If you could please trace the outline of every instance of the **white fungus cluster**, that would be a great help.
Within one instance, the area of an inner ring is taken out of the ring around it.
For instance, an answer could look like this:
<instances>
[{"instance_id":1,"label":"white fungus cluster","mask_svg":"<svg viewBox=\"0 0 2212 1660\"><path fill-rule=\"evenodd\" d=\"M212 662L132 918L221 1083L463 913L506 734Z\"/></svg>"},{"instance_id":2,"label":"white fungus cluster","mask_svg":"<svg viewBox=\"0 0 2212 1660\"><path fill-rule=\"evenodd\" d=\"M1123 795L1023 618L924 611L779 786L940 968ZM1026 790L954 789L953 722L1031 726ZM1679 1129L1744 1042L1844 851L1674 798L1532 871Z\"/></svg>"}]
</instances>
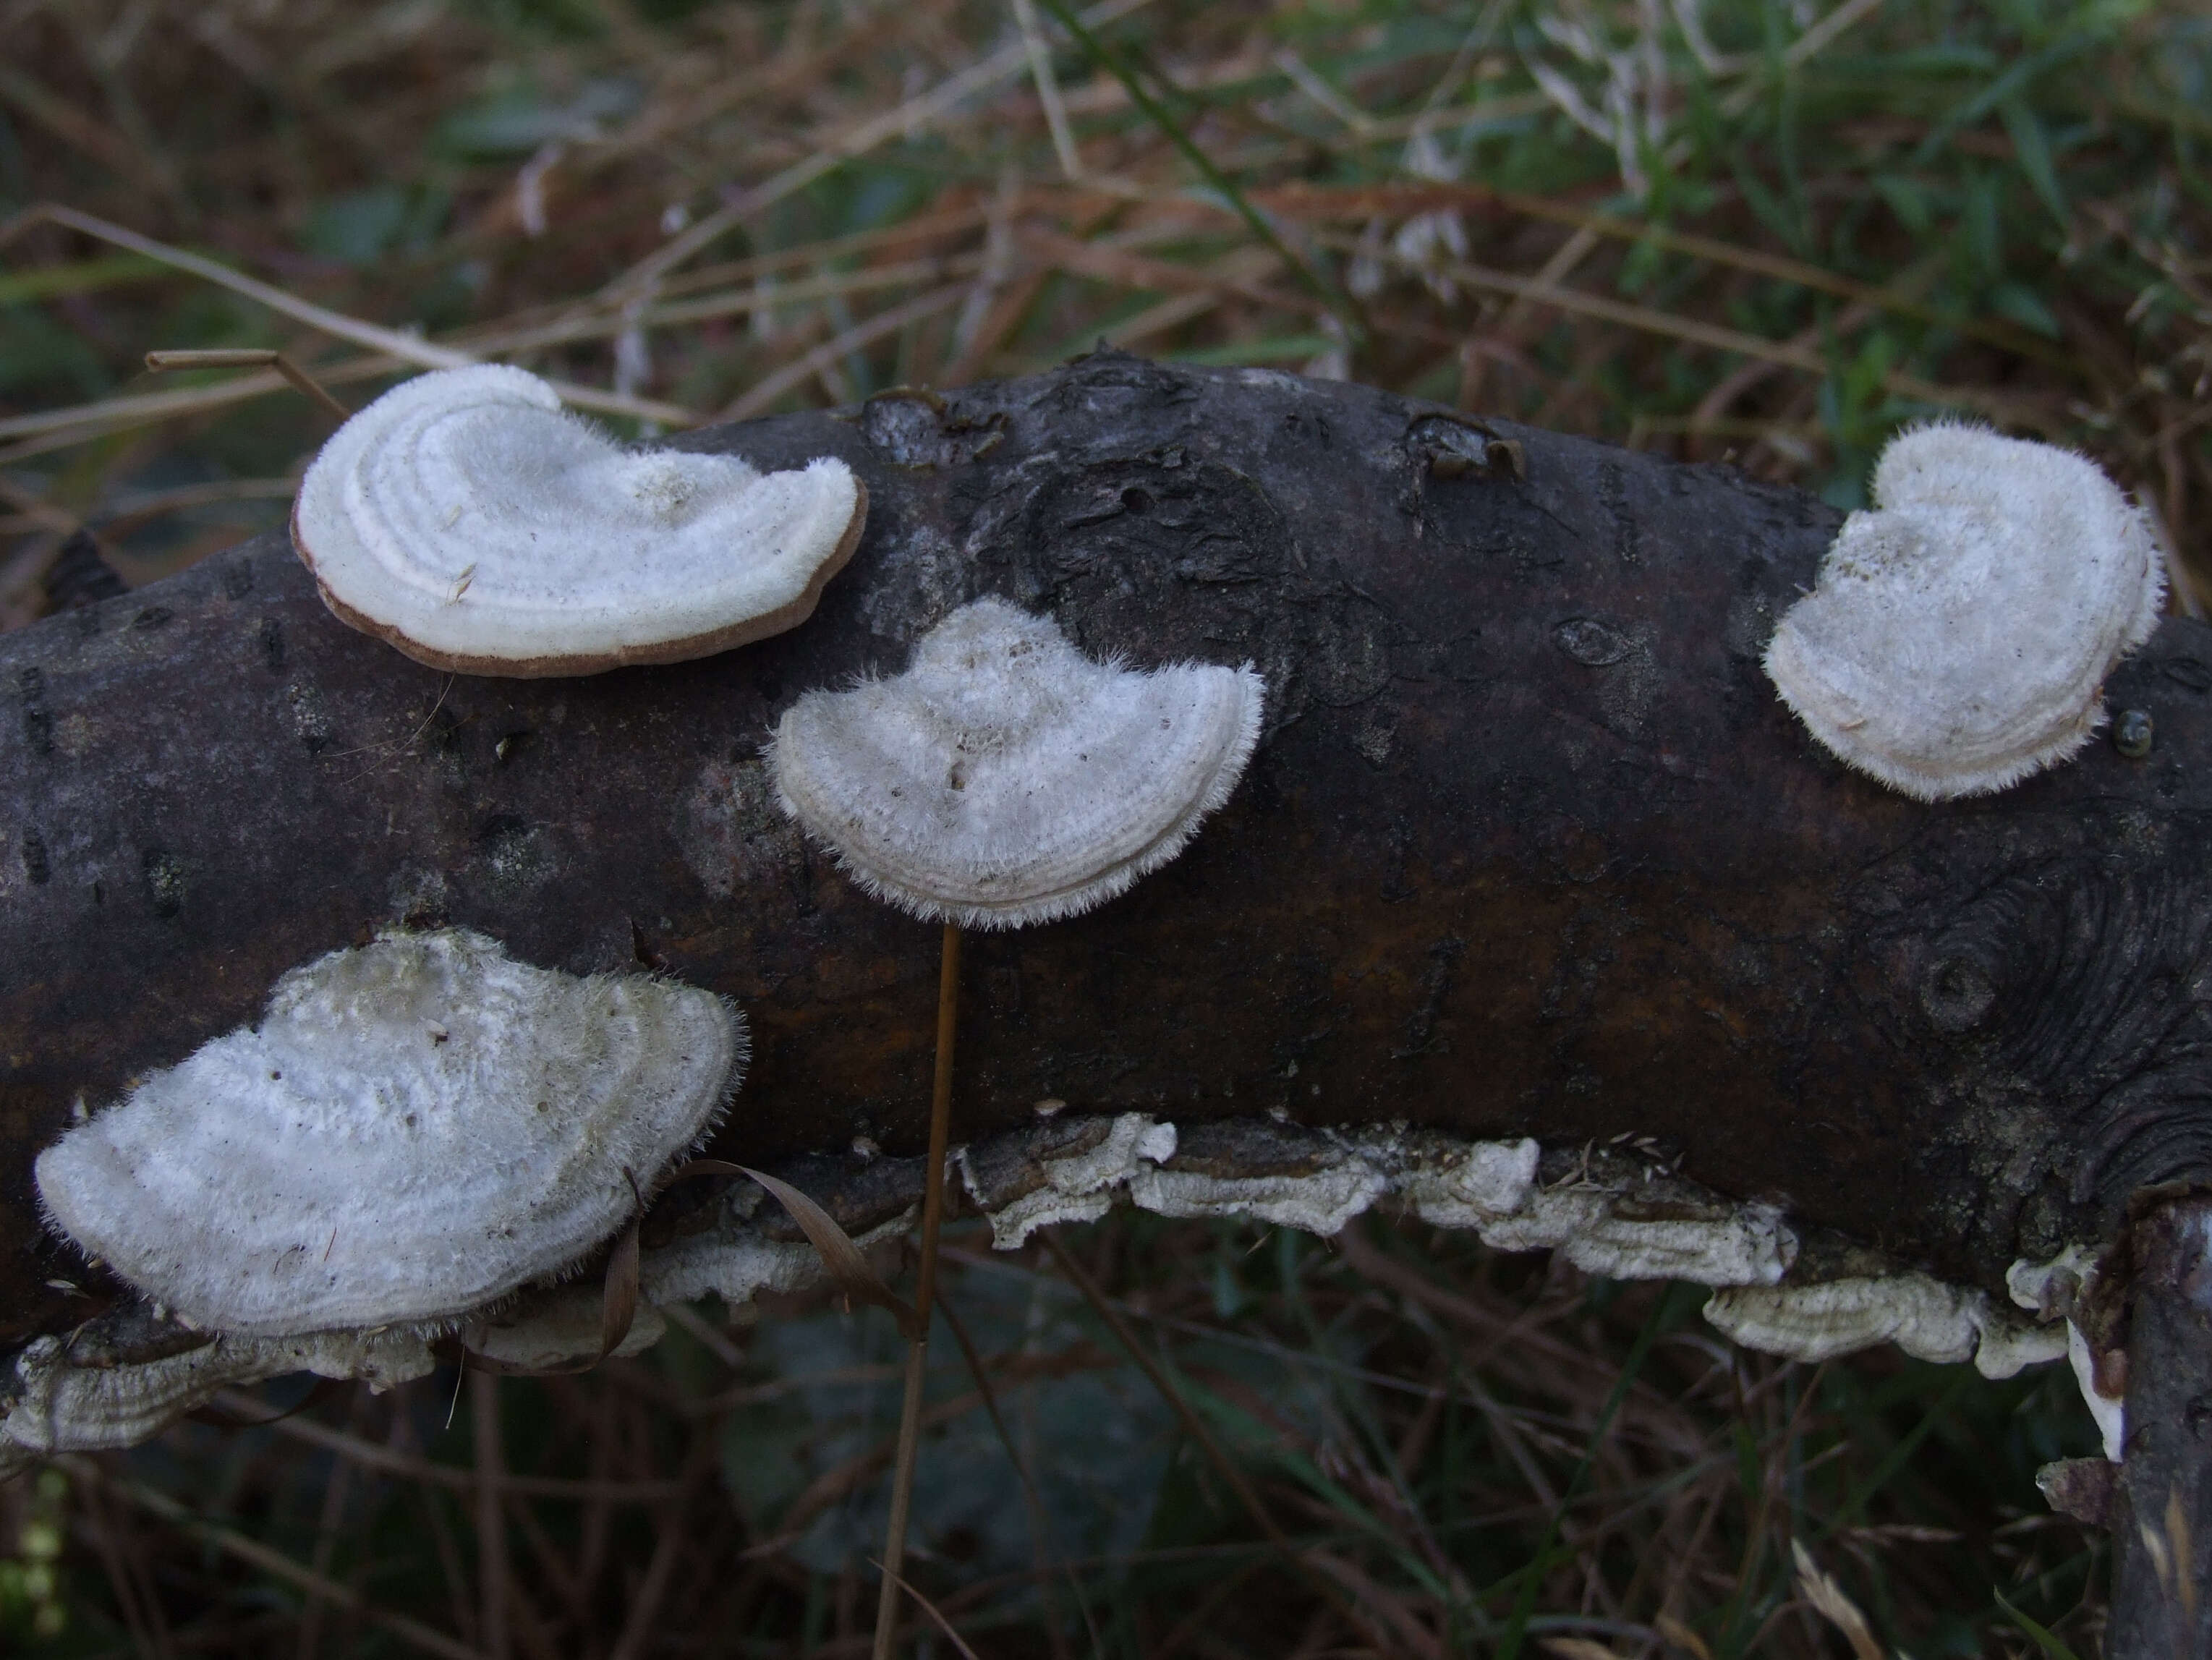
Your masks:
<instances>
[{"instance_id":1,"label":"white fungus cluster","mask_svg":"<svg viewBox=\"0 0 2212 1660\"><path fill-rule=\"evenodd\" d=\"M1930 800L1997 791L2076 752L2103 721L2102 682L2119 657L2149 637L2165 593L2162 559L2141 513L2091 460L2063 447L2011 439L1977 427L1937 423L1901 433L1884 451L1872 479L1873 509L1851 514L1825 557L1815 589L1785 613L1765 654L1765 668L1784 699L1820 742L1847 763L1907 794Z\"/></svg>"},{"instance_id":2,"label":"white fungus cluster","mask_svg":"<svg viewBox=\"0 0 2212 1660\"><path fill-rule=\"evenodd\" d=\"M1050 620L990 598L956 611L918 642L906 672L840 692L809 691L781 718L769 760L784 809L832 849L863 888L921 916L978 928L1011 927L1074 915L1115 896L1179 853L1205 817L1227 800L1259 737L1264 683L1254 669L1183 663L1146 672L1087 659Z\"/></svg>"},{"instance_id":3,"label":"white fungus cluster","mask_svg":"<svg viewBox=\"0 0 2212 1660\"><path fill-rule=\"evenodd\" d=\"M465 672L535 678L700 657L792 628L811 613L822 587L851 556L866 514L866 491L843 461L821 457L799 470L763 475L738 457L628 449L562 409L549 385L521 369L490 365L433 372L401 384L351 418L325 445L304 479L293 514L293 541L335 615L428 666Z\"/></svg>"},{"instance_id":4,"label":"white fungus cluster","mask_svg":"<svg viewBox=\"0 0 2212 1660\"><path fill-rule=\"evenodd\" d=\"M952 1153L970 1200L992 1223L994 1244L1013 1250L1037 1227L1098 1219L1117 1202L1175 1216L1235 1217L1329 1235L1374 1205L1394 1201L1432 1225L1472 1231L1496 1250L1556 1249L1585 1272L1620 1280L1676 1279L1717 1287L1705 1317L1743 1346L1811 1362L1888 1341L1929 1360L1972 1362L1998 1378L2066 1353L2069 1330L2015 1280L2014 1298L2044 1323L1996 1308L1986 1297L1906 1269L1802 1280L1791 1274L1799 1241L1772 1207L1731 1202L1674 1183L1581 1177L1544 1186L1534 1140L1466 1143L1431 1133L1383 1128L1344 1135L1300 1132L1306 1152L1274 1173L1237 1173L1180 1157L1177 1127L1147 1114L1055 1118L1056 1139L1001 1138ZM0 1472L15 1447L47 1450L133 1444L226 1384L304 1369L385 1383L427 1371L431 1360L419 1335L324 1333L303 1339L226 1337L207 1348L128 1367L74 1367L54 1340L40 1340L18 1364L23 1399L0 1424ZM763 1225L759 1192L733 1191L719 1218L642 1255L639 1319L618 1353L647 1347L665 1327L653 1309L714 1293L734 1307L765 1292L797 1292L821 1282L824 1270L812 1246L778 1237ZM598 1296L587 1285L543 1288L459 1323L470 1349L502 1365L543 1368L594 1359L599 1347ZM863 1250L909 1232L919 1209L911 1206L859 1233Z\"/></svg>"},{"instance_id":5,"label":"white fungus cluster","mask_svg":"<svg viewBox=\"0 0 2212 1660\"><path fill-rule=\"evenodd\" d=\"M220 1037L67 1133L36 1160L38 1190L54 1225L149 1298L204 1329L272 1338L344 1328L443 1325L577 1262L632 1216L663 1167L700 1140L721 1111L745 1056L743 1023L733 1006L709 993L641 976L577 976L515 963L489 938L451 929L396 934L317 959L277 982L259 1024Z\"/></svg>"}]
</instances>

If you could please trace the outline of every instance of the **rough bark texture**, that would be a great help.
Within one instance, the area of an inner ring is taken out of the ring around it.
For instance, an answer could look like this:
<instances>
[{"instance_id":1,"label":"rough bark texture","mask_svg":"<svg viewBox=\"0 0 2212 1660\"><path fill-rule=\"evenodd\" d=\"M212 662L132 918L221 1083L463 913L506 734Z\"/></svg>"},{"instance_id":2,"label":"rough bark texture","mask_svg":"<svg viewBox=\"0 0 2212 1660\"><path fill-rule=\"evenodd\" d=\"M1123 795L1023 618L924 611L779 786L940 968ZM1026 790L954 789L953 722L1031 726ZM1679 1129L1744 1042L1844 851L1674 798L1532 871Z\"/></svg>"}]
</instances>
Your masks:
<instances>
[{"instance_id":1,"label":"rough bark texture","mask_svg":"<svg viewBox=\"0 0 2212 1660\"><path fill-rule=\"evenodd\" d=\"M741 999L754 1025L754 1069L715 1153L750 1163L875 1137L896 1152L919 1150L928 1096L937 932L865 899L781 817L757 754L773 721L802 690L903 665L911 640L958 603L988 592L1051 612L1091 653L1258 664L1271 686L1267 736L1238 794L1176 864L1084 919L969 941L957 1112L963 1135L1024 1123L1039 1099L1197 1122L1282 1111L1310 1125L1391 1119L1562 1144L1650 1135L1695 1179L1992 1290L2010 1260L2106 1231L2139 1184L2212 1172L2212 632L2174 620L2111 682L2112 704L2154 713L2156 747L2133 761L2107 745L2000 796L1930 807L1847 774L1790 720L1759 667L1772 622L1810 582L1838 515L1810 497L1742 477L1267 371L1188 372L1106 353L1041 378L703 432L682 441L779 465L836 452L864 476L873 505L863 545L804 628L711 660L580 679L521 682L440 675L336 623L281 540L252 542L169 581L0 639L0 1340L70 1323L88 1305L45 1286L82 1266L40 1233L29 1164L71 1112L246 1020L281 971L396 921L452 921L499 936L523 959L580 971L642 962Z\"/></svg>"},{"instance_id":2,"label":"rough bark texture","mask_svg":"<svg viewBox=\"0 0 2212 1660\"><path fill-rule=\"evenodd\" d=\"M2112 1509L2116 1558L2107 1655L2113 1660L2170 1660L2212 1655L2212 1198L2198 1192L2159 1205L2132 1222L2126 1243L2131 1267L2127 1359L2127 1443Z\"/></svg>"}]
</instances>

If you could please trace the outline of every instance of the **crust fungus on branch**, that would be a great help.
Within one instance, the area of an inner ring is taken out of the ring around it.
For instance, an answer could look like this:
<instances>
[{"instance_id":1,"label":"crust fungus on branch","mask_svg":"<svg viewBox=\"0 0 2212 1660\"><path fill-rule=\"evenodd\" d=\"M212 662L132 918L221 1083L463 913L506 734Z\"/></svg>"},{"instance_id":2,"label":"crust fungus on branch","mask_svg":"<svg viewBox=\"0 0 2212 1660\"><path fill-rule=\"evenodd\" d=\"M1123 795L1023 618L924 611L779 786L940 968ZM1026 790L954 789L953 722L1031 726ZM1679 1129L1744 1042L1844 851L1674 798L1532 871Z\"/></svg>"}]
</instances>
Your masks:
<instances>
[{"instance_id":1,"label":"crust fungus on branch","mask_svg":"<svg viewBox=\"0 0 2212 1660\"><path fill-rule=\"evenodd\" d=\"M2004 437L1978 427L1942 423L1903 432L1885 448L1873 477L1874 509L1850 514L1823 560L1816 588L1784 614L1765 654L1765 668L1782 696L1820 743L1849 764L1907 794L1929 800L1996 792L2077 752L2104 719L2102 683L2118 659L2150 636L2164 600L2163 562L2140 513L2091 460L2066 449Z\"/></svg>"},{"instance_id":2,"label":"crust fungus on branch","mask_svg":"<svg viewBox=\"0 0 2212 1660\"><path fill-rule=\"evenodd\" d=\"M278 980L259 1024L222 1036L70 1131L36 1160L38 1188L52 1223L142 1292L194 1325L232 1334L279 1337L339 1328L441 1325L572 1266L617 1229L669 1161L695 1144L719 1116L746 1055L742 1018L713 994L636 975L580 977L513 962L495 940L456 928L421 934L394 933L322 957Z\"/></svg>"},{"instance_id":3,"label":"crust fungus on branch","mask_svg":"<svg viewBox=\"0 0 2212 1660\"><path fill-rule=\"evenodd\" d=\"M784 810L830 846L863 888L923 918L978 928L1011 928L1075 915L1113 897L1179 854L1205 817L1226 801L1258 739L1265 687L1254 668L1179 663L1146 673L1085 657L1051 620L988 597L953 612L920 641L906 672L838 692L809 691L781 719L770 750L773 772Z\"/></svg>"},{"instance_id":4,"label":"crust fungus on branch","mask_svg":"<svg viewBox=\"0 0 2212 1660\"><path fill-rule=\"evenodd\" d=\"M334 615L434 668L531 678L693 659L778 633L801 622L858 545L867 494L845 463L829 457L765 477L738 456L626 449L562 409L550 385L519 368L480 366L429 373L392 389L352 418L326 444L303 480L293 517L293 542Z\"/></svg>"}]
</instances>

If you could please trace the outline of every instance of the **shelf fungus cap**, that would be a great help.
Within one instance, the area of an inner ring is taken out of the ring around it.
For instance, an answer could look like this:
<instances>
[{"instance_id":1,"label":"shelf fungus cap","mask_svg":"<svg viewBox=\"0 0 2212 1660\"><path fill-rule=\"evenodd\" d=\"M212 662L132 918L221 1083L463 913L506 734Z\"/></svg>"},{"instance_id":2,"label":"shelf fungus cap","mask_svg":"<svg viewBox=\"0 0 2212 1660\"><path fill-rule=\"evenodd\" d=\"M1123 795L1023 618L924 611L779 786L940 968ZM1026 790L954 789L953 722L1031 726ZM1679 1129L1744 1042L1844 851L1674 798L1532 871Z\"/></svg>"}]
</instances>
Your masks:
<instances>
[{"instance_id":1,"label":"shelf fungus cap","mask_svg":"<svg viewBox=\"0 0 2212 1660\"><path fill-rule=\"evenodd\" d=\"M956 611L919 642L906 672L840 692L809 691L782 717L771 747L771 765L784 809L832 850L863 888L922 917L978 928L1012 927L1074 915L1108 900L1176 856L1206 815L1225 802L1257 742L1265 690L1254 669L1183 663L1146 672L1087 659L1051 621L991 598Z\"/></svg>"},{"instance_id":2,"label":"shelf fungus cap","mask_svg":"<svg viewBox=\"0 0 2212 1660\"><path fill-rule=\"evenodd\" d=\"M734 1007L713 994L639 975L579 976L514 963L492 939L453 929L395 934L320 958L278 980L258 1024L220 1037L66 1134L35 1162L40 1198L53 1225L146 1295L200 1329L275 1337L340 1328L442 1327L539 1279L568 1270L623 1224L668 1161L694 1146L720 1115L746 1055L743 1023Z\"/></svg>"},{"instance_id":3,"label":"shelf fungus cap","mask_svg":"<svg viewBox=\"0 0 2212 1660\"><path fill-rule=\"evenodd\" d=\"M1766 669L1785 701L1823 745L1848 763L1907 794L1930 800L1998 791L2075 753L2103 721L2102 683L2113 665L2154 629L2164 599L2163 560L2140 512L2092 461L2070 451L1960 424L1936 424L1903 432L1887 447L1873 475L1874 509L1850 514L1824 559L1816 587L1784 614L1765 654Z\"/></svg>"},{"instance_id":4,"label":"shelf fungus cap","mask_svg":"<svg viewBox=\"0 0 2212 1660\"><path fill-rule=\"evenodd\" d=\"M866 490L842 460L821 457L800 469L763 475L738 457L626 448L563 410L547 383L519 368L487 365L428 373L393 388L348 421L324 447L305 477L293 512L292 539L334 615L428 666L462 672L525 678L574 674L702 656L790 629L811 615L821 589L853 554L866 514Z\"/></svg>"}]
</instances>

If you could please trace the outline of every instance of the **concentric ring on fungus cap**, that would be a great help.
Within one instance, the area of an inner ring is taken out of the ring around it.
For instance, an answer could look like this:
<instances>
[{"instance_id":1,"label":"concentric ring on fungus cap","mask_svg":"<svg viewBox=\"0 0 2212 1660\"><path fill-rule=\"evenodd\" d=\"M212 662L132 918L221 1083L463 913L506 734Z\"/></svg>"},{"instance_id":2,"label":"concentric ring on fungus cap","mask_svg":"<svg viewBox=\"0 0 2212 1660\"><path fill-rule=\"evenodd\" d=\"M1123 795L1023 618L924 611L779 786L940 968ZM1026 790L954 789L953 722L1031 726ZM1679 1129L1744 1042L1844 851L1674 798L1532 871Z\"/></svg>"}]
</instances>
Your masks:
<instances>
[{"instance_id":1,"label":"concentric ring on fungus cap","mask_svg":"<svg viewBox=\"0 0 2212 1660\"><path fill-rule=\"evenodd\" d=\"M823 456L797 470L763 474L739 457L627 448L562 409L549 385L517 368L485 365L428 373L395 387L351 418L325 445L304 478L292 515L292 541L334 615L433 668L530 678L701 657L790 629L811 616L822 588L853 555L866 518L866 490L842 460Z\"/></svg>"},{"instance_id":2,"label":"concentric ring on fungus cap","mask_svg":"<svg viewBox=\"0 0 2212 1660\"><path fill-rule=\"evenodd\" d=\"M279 978L258 1022L219 1037L67 1132L36 1159L36 1184L52 1224L142 1292L202 1329L270 1338L358 1327L440 1328L576 1264L626 1223L663 1169L696 1144L719 1117L745 1061L744 1025L734 1006L710 992L639 974L580 976L514 962L494 939L461 929L394 934L322 957Z\"/></svg>"}]
</instances>

